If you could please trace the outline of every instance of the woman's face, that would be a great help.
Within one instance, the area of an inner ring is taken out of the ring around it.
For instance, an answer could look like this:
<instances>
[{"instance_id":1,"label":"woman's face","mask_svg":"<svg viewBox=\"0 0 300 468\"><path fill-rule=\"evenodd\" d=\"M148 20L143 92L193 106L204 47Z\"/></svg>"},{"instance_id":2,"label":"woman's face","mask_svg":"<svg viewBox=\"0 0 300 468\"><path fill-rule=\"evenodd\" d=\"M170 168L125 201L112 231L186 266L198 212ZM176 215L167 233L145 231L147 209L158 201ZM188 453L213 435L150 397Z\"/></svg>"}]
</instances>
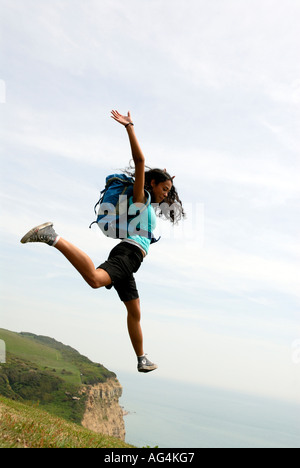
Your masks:
<instances>
[{"instance_id":1,"label":"woman's face","mask_svg":"<svg viewBox=\"0 0 300 468\"><path fill-rule=\"evenodd\" d=\"M152 191L152 195L153 193L155 203L162 203L164 200L168 195L172 187L172 182L169 180L156 184L154 179L151 181Z\"/></svg>"}]
</instances>

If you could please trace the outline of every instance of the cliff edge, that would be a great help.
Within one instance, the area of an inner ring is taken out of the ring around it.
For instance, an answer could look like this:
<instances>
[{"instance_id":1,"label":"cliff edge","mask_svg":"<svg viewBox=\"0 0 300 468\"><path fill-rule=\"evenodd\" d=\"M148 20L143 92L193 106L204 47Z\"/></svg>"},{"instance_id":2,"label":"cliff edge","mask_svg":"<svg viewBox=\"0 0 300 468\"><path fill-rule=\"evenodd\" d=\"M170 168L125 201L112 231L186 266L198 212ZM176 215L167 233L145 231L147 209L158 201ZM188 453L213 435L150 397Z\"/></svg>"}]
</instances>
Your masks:
<instances>
[{"instance_id":1,"label":"cliff edge","mask_svg":"<svg viewBox=\"0 0 300 468\"><path fill-rule=\"evenodd\" d=\"M84 387L83 391L81 392L87 396L85 412L81 423L84 427L98 433L100 433L115 437L123 441L125 440L125 425L123 417L123 411L119 403L119 399L122 394L122 387L116 378L109 378L106 382Z\"/></svg>"}]
</instances>

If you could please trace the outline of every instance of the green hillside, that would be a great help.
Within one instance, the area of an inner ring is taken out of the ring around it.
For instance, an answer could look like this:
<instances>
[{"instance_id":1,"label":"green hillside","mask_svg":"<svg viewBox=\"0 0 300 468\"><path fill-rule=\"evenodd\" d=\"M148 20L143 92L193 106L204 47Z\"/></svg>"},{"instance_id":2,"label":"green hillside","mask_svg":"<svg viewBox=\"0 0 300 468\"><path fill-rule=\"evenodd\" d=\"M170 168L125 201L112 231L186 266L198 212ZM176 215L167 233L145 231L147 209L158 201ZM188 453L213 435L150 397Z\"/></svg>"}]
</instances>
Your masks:
<instances>
[{"instance_id":1,"label":"green hillside","mask_svg":"<svg viewBox=\"0 0 300 468\"><path fill-rule=\"evenodd\" d=\"M85 404L85 398L80 392L83 385L92 385L116 376L100 364L94 363L74 349L48 337L35 335L31 333L18 333L0 329L0 339L4 341L6 346L6 363L0 365L0 395L15 400L38 404L51 413L76 423L80 423L84 414Z\"/></svg>"},{"instance_id":2,"label":"green hillside","mask_svg":"<svg viewBox=\"0 0 300 468\"><path fill-rule=\"evenodd\" d=\"M133 447L118 439L104 435L94 433L78 425L57 417L53 416L37 407L11 400L0 396L0 448L126 448Z\"/></svg>"}]
</instances>

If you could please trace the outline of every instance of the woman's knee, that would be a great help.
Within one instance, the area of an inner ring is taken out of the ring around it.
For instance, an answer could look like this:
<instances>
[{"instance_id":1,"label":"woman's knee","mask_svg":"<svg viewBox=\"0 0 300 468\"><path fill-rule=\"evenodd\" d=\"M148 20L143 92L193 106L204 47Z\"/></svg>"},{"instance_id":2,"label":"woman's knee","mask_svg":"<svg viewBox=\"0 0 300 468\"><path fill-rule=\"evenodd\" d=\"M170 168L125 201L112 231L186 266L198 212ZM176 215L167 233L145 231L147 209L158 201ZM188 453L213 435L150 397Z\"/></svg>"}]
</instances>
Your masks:
<instances>
[{"instance_id":1,"label":"woman's knee","mask_svg":"<svg viewBox=\"0 0 300 468\"><path fill-rule=\"evenodd\" d=\"M97 271L96 269L93 275L92 275L88 278L86 280L90 286L94 289L97 289L102 287L111 284L111 279L109 275L106 271L101 269L97 269Z\"/></svg>"},{"instance_id":2,"label":"woman's knee","mask_svg":"<svg viewBox=\"0 0 300 468\"><path fill-rule=\"evenodd\" d=\"M98 289L102 287L103 286L96 278L92 278L87 280L88 283L92 289Z\"/></svg>"},{"instance_id":3,"label":"woman's knee","mask_svg":"<svg viewBox=\"0 0 300 468\"><path fill-rule=\"evenodd\" d=\"M136 320L140 321L141 315L140 307L140 303L139 299L135 299L133 300L132 300L125 302L124 303L127 309L128 313L129 316Z\"/></svg>"}]
</instances>

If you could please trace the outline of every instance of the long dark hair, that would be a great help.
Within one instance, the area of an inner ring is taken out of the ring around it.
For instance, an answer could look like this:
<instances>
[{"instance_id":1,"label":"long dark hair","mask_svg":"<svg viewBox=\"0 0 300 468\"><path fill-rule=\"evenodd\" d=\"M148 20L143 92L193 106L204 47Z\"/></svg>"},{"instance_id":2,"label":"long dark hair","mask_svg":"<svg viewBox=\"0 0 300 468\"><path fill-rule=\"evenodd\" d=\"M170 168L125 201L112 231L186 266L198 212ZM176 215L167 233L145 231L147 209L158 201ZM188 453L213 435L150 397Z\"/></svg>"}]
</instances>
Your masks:
<instances>
[{"instance_id":1,"label":"long dark hair","mask_svg":"<svg viewBox=\"0 0 300 468\"><path fill-rule=\"evenodd\" d=\"M156 207L156 211L159 216L164 218L175 224L181 219L185 217L185 213L182 204L177 191L173 183L173 178L164 168L164 170L156 168L154 169L147 167L147 169L145 172L145 188L153 197L152 190L151 181L154 180L156 185L162 182L168 181L168 180L172 182L172 186L169 192L167 197ZM134 178L135 176L134 168L130 167L126 168L124 172Z\"/></svg>"}]
</instances>

